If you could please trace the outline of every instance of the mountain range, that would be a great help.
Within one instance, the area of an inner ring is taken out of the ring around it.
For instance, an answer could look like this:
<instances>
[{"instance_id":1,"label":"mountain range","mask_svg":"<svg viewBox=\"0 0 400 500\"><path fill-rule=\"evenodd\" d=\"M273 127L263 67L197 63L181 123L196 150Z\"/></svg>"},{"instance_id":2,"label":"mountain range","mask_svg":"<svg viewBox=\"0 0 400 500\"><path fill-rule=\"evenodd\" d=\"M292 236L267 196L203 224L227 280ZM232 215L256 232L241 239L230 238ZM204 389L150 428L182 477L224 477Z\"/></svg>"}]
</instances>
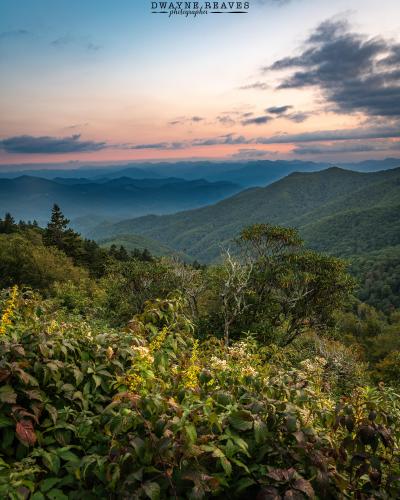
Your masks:
<instances>
[{"instance_id":1,"label":"mountain range","mask_svg":"<svg viewBox=\"0 0 400 500\"><path fill-rule=\"evenodd\" d=\"M86 179L92 181L115 179L123 177L128 177L132 179L149 179L176 177L181 179L190 180L204 179L210 182L221 181L231 182L246 187L264 186L288 175L293 172L313 172L335 166L362 172L376 171L393 168L400 167L400 159L394 158L389 158L381 160L371 160L355 163L335 164L327 162L317 162L297 160L286 160L228 161L186 161L153 163L149 162L96 166L97 165L76 167L72 164L61 164L58 168L56 163L45 168L38 165L0 165L0 178L13 178L25 175L50 179Z\"/></svg>"},{"instance_id":2,"label":"mountain range","mask_svg":"<svg viewBox=\"0 0 400 500\"><path fill-rule=\"evenodd\" d=\"M333 167L322 171L307 173L293 173L263 188L250 188L212 205L175 214L160 216L152 215L111 223L99 224L89 235L97 239L134 235L149 238L202 262L209 262L217 259L221 251L221 246L229 246L242 228L253 223L271 223L298 228L307 245L315 249L346 257L363 254L400 244L400 168L370 173L362 173Z\"/></svg>"},{"instance_id":3,"label":"mountain range","mask_svg":"<svg viewBox=\"0 0 400 500\"><path fill-rule=\"evenodd\" d=\"M204 179L186 180L176 178L154 179L133 179L129 177L119 177L111 179L86 179L56 178L52 180L31 176L22 176L12 179L0 179L0 213L11 212L16 219L32 220L36 219L40 223L47 222L53 204L57 203L69 218L75 218L92 215L103 220L111 217L119 219L138 216L151 213L164 214L197 207L216 202L241 190L241 186L225 181L210 182Z\"/></svg>"}]
</instances>

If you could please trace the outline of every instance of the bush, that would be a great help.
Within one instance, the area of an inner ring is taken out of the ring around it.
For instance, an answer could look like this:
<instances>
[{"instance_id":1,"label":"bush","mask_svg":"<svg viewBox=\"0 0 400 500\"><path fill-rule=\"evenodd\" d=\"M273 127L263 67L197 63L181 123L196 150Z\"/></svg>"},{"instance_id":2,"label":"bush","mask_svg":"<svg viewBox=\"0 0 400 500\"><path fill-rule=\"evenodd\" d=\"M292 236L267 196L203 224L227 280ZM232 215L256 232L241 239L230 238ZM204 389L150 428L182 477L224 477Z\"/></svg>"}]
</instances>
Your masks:
<instances>
[{"instance_id":1,"label":"bush","mask_svg":"<svg viewBox=\"0 0 400 500\"><path fill-rule=\"evenodd\" d=\"M249 339L225 347L219 340L211 339L201 344L193 337L193 326L183 312L185 303L179 298L148 302L142 314L135 317L124 331L111 330L100 323L84 322L50 302L26 293L13 298L4 297L4 312L9 311L0 349L0 497L13 499L170 498L338 498L394 498L399 496L399 397L384 385L374 389L358 387L349 395L338 400L327 389L321 376L328 361L323 357L303 362L297 369L267 362L267 353Z\"/></svg>"},{"instance_id":2,"label":"bush","mask_svg":"<svg viewBox=\"0 0 400 500\"><path fill-rule=\"evenodd\" d=\"M46 247L42 244L40 235L35 235L34 239L30 240L18 234L0 235L0 287L4 288L15 284L24 285L47 292L56 281L61 282L70 281L77 283L87 276L87 272L81 268L75 267L72 262L65 254L54 247Z\"/></svg>"}]
</instances>

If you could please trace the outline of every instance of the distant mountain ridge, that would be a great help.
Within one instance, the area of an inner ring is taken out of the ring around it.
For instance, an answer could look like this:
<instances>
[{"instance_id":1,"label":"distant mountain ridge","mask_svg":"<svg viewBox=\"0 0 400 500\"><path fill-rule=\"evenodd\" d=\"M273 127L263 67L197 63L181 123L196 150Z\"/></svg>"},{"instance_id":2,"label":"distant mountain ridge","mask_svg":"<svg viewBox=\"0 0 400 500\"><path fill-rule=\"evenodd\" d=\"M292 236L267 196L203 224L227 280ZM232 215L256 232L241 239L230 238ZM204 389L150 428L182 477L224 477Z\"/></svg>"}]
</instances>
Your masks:
<instances>
[{"instance_id":1,"label":"distant mountain ridge","mask_svg":"<svg viewBox=\"0 0 400 500\"><path fill-rule=\"evenodd\" d=\"M312 173L294 173L264 188L247 189L214 205L166 216L147 216L100 226L92 232L91 236L101 238L119 235L135 234L154 239L176 250L181 251L201 261L208 262L218 258L221 245L228 246L243 227L253 223L266 222L297 227L308 245L319 250L339 255L351 255L375 250L400 243L400 168L372 173L361 173L335 167Z\"/></svg>"},{"instance_id":2,"label":"distant mountain ridge","mask_svg":"<svg viewBox=\"0 0 400 500\"><path fill-rule=\"evenodd\" d=\"M138 162L116 165L58 169L53 167L48 169L36 168L32 165L0 166L0 178L13 178L23 175L35 176L49 179L62 178L66 179L77 178L83 178L96 181L124 177L129 177L133 179L160 178L176 177L187 180L193 180L202 178L211 182L218 181L228 181L246 187L263 186L280 179L294 171L311 172L337 166L351 170L367 172L400 167L400 159L392 158L388 158L381 160L370 160L353 163L345 163L341 164L330 162L296 160L285 160L197 161L145 162Z\"/></svg>"},{"instance_id":3,"label":"distant mountain ridge","mask_svg":"<svg viewBox=\"0 0 400 500\"><path fill-rule=\"evenodd\" d=\"M101 216L105 219L112 217L122 218L139 216L150 213L166 214L214 203L241 190L241 186L228 182L210 182L204 179L188 180L174 178L158 179L141 179L137 180L127 177L122 177L113 179L89 180L84 178L74 179L56 179L52 180L26 175L11 179L0 179L0 213L11 212L16 219L37 220L42 223L47 222L52 205L57 202L62 208L64 213L70 218L74 218L92 214Z\"/></svg>"}]
</instances>

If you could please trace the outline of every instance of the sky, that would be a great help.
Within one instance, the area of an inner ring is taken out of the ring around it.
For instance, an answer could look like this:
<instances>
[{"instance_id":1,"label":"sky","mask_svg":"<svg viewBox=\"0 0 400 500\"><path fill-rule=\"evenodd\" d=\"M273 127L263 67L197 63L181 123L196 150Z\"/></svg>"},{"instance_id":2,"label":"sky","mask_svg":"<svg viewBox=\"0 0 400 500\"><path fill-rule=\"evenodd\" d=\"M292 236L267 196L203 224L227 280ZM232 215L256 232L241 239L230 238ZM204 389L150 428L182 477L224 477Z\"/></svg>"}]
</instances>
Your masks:
<instances>
[{"instance_id":1,"label":"sky","mask_svg":"<svg viewBox=\"0 0 400 500\"><path fill-rule=\"evenodd\" d=\"M395 0L251 0L246 14L204 14L196 16L153 14L150 0L0 0L0 164L76 162L108 162L146 160L205 159L234 160L261 159L293 159L340 162L400 156L400 2Z\"/></svg>"}]
</instances>

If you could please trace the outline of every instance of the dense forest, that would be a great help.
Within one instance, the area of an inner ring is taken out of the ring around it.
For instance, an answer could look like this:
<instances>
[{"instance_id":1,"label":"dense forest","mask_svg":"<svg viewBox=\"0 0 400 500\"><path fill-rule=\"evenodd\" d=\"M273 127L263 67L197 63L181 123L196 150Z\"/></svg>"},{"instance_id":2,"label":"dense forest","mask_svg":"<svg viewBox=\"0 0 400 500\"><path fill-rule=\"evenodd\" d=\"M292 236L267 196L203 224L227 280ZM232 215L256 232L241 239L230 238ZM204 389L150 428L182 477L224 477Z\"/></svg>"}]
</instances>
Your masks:
<instances>
[{"instance_id":1,"label":"dense forest","mask_svg":"<svg viewBox=\"0 0 400 500\"><path fill-rule=\"evenodd\" d=\"M223 251L219 262L206 265L172 256L158 257L146 250L110 244L106 248L74 231L58 206L54 205L49 223L43 229L35 222L16 222L9 213L0 222L0 498L49 500L105 498L208 498L275 499L398 498L400 494L400 358L399 263L397 247L374 249L350 261L307 248L296 229L257 221L237 231L234 248Z\"/></svg>"}]
</instances>

